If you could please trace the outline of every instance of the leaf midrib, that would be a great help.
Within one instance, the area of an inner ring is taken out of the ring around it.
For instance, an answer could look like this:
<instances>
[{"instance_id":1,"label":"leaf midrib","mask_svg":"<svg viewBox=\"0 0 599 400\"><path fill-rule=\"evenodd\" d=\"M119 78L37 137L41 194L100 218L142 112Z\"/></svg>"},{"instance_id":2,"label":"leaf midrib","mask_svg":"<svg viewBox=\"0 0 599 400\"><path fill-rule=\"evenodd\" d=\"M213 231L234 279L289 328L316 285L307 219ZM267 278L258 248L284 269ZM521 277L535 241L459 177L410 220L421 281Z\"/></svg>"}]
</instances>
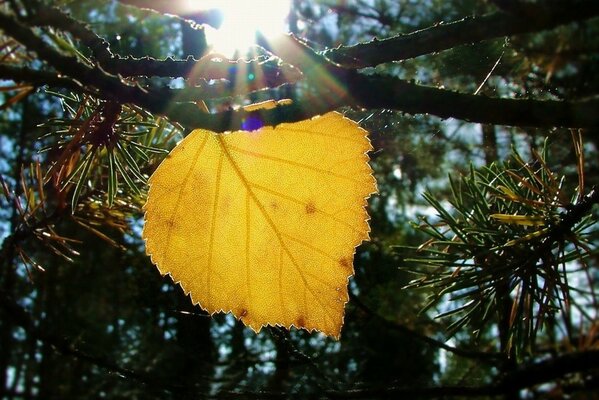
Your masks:
<instances>
[{"instance_id":1,"label":"leaf midrib","mask_svg":"<svg viewBox=\"0 0 599 400\"><path fill-rule=\"evenodd\" d=\"M231 155L227 144L222 135L214 135L223 153L244 186L249 196L254 202L269 225L276 235L283 250L287 255L296 269L304 284L304 287L308 289L313 296L327 314L333 323L336 323L335 318L330 312L326 304L322 302L309 284L301 269L297 263L290 250L282 237L282 233L280 232L263 205L252 190L251 184L246 178L243 172ZM307 312L307 304L304 304L305 312Z\"/></svg>"}]
</instances>

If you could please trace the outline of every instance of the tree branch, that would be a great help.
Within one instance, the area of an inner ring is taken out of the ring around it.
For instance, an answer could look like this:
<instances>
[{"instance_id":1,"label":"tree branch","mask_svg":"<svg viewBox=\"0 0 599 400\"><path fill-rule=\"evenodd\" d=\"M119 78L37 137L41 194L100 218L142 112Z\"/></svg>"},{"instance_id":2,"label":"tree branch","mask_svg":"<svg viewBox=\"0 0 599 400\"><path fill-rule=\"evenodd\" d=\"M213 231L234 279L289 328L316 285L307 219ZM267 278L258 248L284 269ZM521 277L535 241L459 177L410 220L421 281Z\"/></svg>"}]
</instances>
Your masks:
<instances>
[{"instance_id":1,"label":"tree branch","mask_svg":"<svg viewBox=\"0 0 599 400\"><path fill-rule=\"evenodd\" d=\"M560 219L559 223L552 227L551 226L550 241L552 241L556 239L570 234L573 227L580 222L582 218L589 214L595 204L599 204L599 187L594 186L588 194L575 204L568 208L567 211L560 215Z\"/></svg>"},{"instance_id":2,"label":"tree branch","mask_svg":"<svg viewBox=\"0 0 599 400\"><path fill-rule=\"evenodd\" d=\"M16 302L2 289L0 289L0 306L13 320L17 325L21 327L30 335L35 339L48 344L52 346L55 350L64 355L73 356L79 359L93 364L108 371L118 377L131 379L149 387L165 390L174 391L188 390L193 387L200 385L195 382L190 384L173 382L165 380L152 374L123 367L117 363L105 357L85 352L63 337L46 331L38 326L33 320L27 311Z\"/></svg>"},{"instance_id":3,"label":"tree branch","mask_svg":"<svg viewBox=\"0 0 599 400\"><path fill-rule=\"evenodd\" d=\"M344 80L353 99L348 105L367 108L385 108L398 110L413 114L427 113L444 118L454 118L478 123L530 127L582 127L586 128L599 126L599 115L596 111L599 107L599 97L581 101L564 101L521 99L492 98L481 95L466 94L419 85L400 79L378 75L366 75L352 73Z\"/></svg>"},{"instance_id":4,"label":"tree branch","mask_svg":"<svg viewBox=\"0 0 599 400\"><path fill-rule=\"evenodd\" d=\"M392 398L435 398L460 397L472 397L489 396L496 397L504 395L491 385L474 387L468 386L450 386L428 387L419 387L415 385L411 387L390 387L359 389L352 389L344 391L331 391L327 392L327 397L335 399L368 399L375 398L379 399Z\"/></svg>"},{"instance_id":5,"label":"tree branch","mask_svg":"<svg viewBox=\"0 0 599 400\"><path fill-rule=\"evenodd\" d=\"M136 58L130 56L122 57L111 52L108 42L101 38L86 25L57 8L39 5L36 14L25 21L32 26L50 26L70 33L77 38L89 49L105 71L124 77L150 76L165 77L182 77L205 82L209 80L241 78L245 79L252 72L255 76L253 88L262 87L274 87L298 81L302 75L300 71L291 65L283 63L279 58L273 57L248 60L229 60L222 56L210 55L199 60L191 56L185 59L175 59L170 57L162 60L156 59L150 57ZM204 43L206 50L208 46Z\"/></svg>"},{"instance_id":6,"label":"tree branch","mask_svg":"<svg viewBox=\"0 0 599 400\"><path fill-rule=\"evenodd\" d=\"M458 356L475 360L492 361L497 361L502 355L499 353L495 353L475 351L466 350L454 347L420 333L403 325L388 320L377 313L361 301L361 299L351 292L350 295L351 304L356 306L370 316L375 318L380 321L389 328L406 334L433 347L441 349Z\"/></svg>"},{"instance_id":7,"label":"tree branch","mask_svg":"<svg viewBox=\"0 0 599 400\"><path fill-rule=\"evenodd\" d=\"M1 64L0 65L0 79L11 80L17 82L26 82L34 86L39 87L47 85L52 87L63 88L76 91L87 91L85 87L80 83L67 77L52 72L35 70L23 67L22 68Z\"/></svg>"},{"instance_id":8,"label":"tree branch","mask_svg":"<svg viewBox=\"0 0 599 400\"><path fill-rule=\"evenodd\" d=\"M302 97L296 96L292 105L258 112L249 112L242 109L213 114L203 113L193 104L187 103L173 104L177 99L167 91L126 85L119 79L98 68L91 68L70 57L58 53L28 28L4 14L0 14L0 26L59 71L83 84L97 88L102 97L140 106L153 113L161 114L189 128L204 128L219 132L240 129L246 117L259 115L265 125L276 125L282 122L292 122L301 120L345 106L360 108L382 108L398 110L414 114L426 113L445 118L455 118L479 123L539 127L564 127L583 128L599 126L599 102L598 98L576 102L504 99L459 93L415 84L389 76L361 74L354 70L347 70L329 62L325 58L299 42L293 47L289 43L295 40L291 35L274 52L283 52L285 56L281 58L299 66L304 74L304 80L311 89Z\"/></svg>"},{"instance_id":9,"label":"tree branch","mask_svg":"<svg viewBox=\"0 0 599 400\"><path fill-rule=\"evenodd\" d=\"M514 371L504 376L496 386L502 391L529 388L533 386L565 377L565 375L573 373L584 372L599 368L599 350L589 350L587 351L565 354L547 360L522 366Z\"/></svg>"},{"instance_id":10,"label":"tree branch","mask_svg":"<svg viewBox=\"0 0 599 400\"><path fill-rule=\"evenodd\" d=\"M57 70L85 85L89 85L95 87L100 90L105 97L119 97L122 102L135 102L134 100L148 95L148 91L142 89L138 87L125 85L121 80L114 76L108 74L102 70L96 67L90 67L80 62L74 57L66 56L61 54L47 44L30 29L11 17L0 12L0 28L22 44L26 46L28 50L35 52L41 60L45 61Z\"/></svg>"},{"instance_id":11,"label":"tree branch","mask_svg":"<svg viewBox=\"0 0 599 400\"><path fill-rule=\"evenodd\" d=\"M599 98L575 102L543 100L490 98L482 95L471 95L419 85L395 78L376 75L368 76L357 73L350 73L335 79L336 85L349 89L335 91L326 87L326 78L318 82L311 82L311 86L319 89L301 98L294 98L293 105L250 113L244 110L229 111L217 114L191 114L193 107L181 104L171 110L169 115L180 121L185 117L188 123L218 132L229 130L240 129L243 120L251 115L259 115L264 125L276 125L282 122L294 122L331 111L343 106L350 106L356 108L372 108L391 109L414 114L429 114L444 118L455 118L473 122L513 126L547 127L599 127L599 116L596 112L599 107Z\"/></svg>"},{"instance_id":12,"label":"tree branch","mask_svg":"<svg viewBox=\"0 0 599 400\"><path fill-rule=\"evenodd\" d=\"M532 387L561 378L570 373L583 372L599 367L599 350L591 350L583 352L567 354L548 360L525 365L499 378L496 383L480 386L455 386L421 387L414 386L408 387L390 387L358 389L343 391L333 391L327 392L328 397L341 399L350 398L400 398L404 396L433 398L458 397L473 397L486 396L497 397L502 396L506 393Z\"/></svg>"},{"instance_id":13,"label":"tree branch","mask_svg":"<svg viewBox=\"0 0 599 400\"><path fill-rule=\"evenodd\" d=\"M517 15L503 12L499 12L478 17L471 17L445 24L441 23L431 27L408 34L381 40L375 39L371 41L347 47L340 47L322 52L329 59L348 68L363 68L389 62L408 59L449 49L459 45L470 44L501 37L533 32L549 29L576 21L580 21L599 16L599 3L595 0L572 0L568 1L552 2L550 6L534 6L534 13L521 14Z\"/></svg>"},{"instance_id":14,"label":"tree branch","mask_svg":"<svg viewBox=\"0 0 599 400\"><path fill-rule=\"evenodd\" d=\"M491 98L481 95L466 94L416 84L390 76L378 75L366 75L354 70L349 70L332 63L303 43L292 36L287 36L264 44L271 51L285 60L300 67L309 86L316 89L310 99L299 100L309 104L315 115L342 107L393 109L413 114L427 113L444 118L455 118L479 123L518 126L551 127L599 127L599 116L596 112L599 106L599 98L574 102L544 100ZM277 113L285 113L286 121L296 121L307 117L302 109L289 108L285 110L275 110L263 113L263 117L270 125Z\"/></svg>"},{"instance_id":15,"label":"tree branch","mask_svg":"<svg viewBox=\"0 0 599 400\"><path fill-rule=\"evenodd\" d=\"M67 342L64 338L50 334L38 328L29 315L29 313L14 301L10 297L4 290L0 289L0 304L7 314L12 317L14 322L38 340L44 341L49 343L61 353L68 355L74 355L78 358L92 362L97 365L120 375L137 380L143 380L140 375L128 369L121 367L110 361L98 357L92 356L76 349L72 344Z\"/></svg>"}]
</instances>

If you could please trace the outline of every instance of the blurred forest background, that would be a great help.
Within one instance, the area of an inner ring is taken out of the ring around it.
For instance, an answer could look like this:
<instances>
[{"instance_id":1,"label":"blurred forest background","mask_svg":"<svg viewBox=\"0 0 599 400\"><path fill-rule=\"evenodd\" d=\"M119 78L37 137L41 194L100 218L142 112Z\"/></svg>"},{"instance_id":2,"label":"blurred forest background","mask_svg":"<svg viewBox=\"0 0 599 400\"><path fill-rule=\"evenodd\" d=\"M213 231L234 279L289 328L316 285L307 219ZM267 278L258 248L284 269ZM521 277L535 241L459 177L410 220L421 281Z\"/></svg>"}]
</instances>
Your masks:
<instances>
[{"instance_id":1,"label":"blurred forest background","mask_svg":"<svg viewBox=\"0 0 599 400\"><path fill-rule=\"evenodd\" d=\"M52 73L64 60L54 54L77 59L81 65L94 65L102 50L85 33L94 32L109 43L113 55L155 58L201 56L210 51L203 32L179 18L111 1L88 0L44 2L29 0L0 1L0 172L2 187L0 191L0 396L4 399L147 398L373 398L396 397L414 398L599 399L598 246L598 115L583 123L506 125L477 123L394 107L339 108L368 131L375 149L370 156L380 192L369 200L372 239L358 248L342 334L339 341L303 331L268 328L256 335L228 314L209 317L151 264L140 236L147 177L190 128L135 103L101 99L83 89L88 83L67 79L70 70ZM515 21L512 25L485 23L499 34L469 41L481 25L465 25L453 34L457 44L427 52L402 55L383 54L384 62L367 64L359 73L401 79L411 83L480 96L565 101L595 99L599 92L599 25L597 1L512 0L295 0L290 3L289 29L315 51L343 65L348 59L328 50L405 34L462 20ZM145 77L139 72L118 79L143 85L185 86L180 75ZM307 88L290 82L265 95L291 98ZM572 13L560 13L564 22L543 24L541 11L571 7ZM183 16L218 26L218 14L200 13ZM259 100L265 93L248 90L234 101ZM206 101L213 111L224 105ZM48 6L58 6L62 12L49 12Z\"/></svg>"}]
</instances>

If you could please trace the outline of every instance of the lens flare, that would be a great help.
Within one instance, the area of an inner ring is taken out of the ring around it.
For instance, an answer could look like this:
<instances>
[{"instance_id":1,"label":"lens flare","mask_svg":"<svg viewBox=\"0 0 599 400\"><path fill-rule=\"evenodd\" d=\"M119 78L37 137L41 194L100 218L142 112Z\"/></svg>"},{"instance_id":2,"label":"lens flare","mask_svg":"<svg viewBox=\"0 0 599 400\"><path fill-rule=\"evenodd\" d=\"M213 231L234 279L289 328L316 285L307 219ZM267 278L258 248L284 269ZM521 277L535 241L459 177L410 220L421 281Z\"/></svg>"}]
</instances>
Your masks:
<instances>
[{"instance_id":1,"label":"lens flare","mask_svg":"<svg viewBox=\"0 0 599 400\"><path fill-rule=\"evenodd\" d=\"M213 50L226 56L232 56L237 52L244 52L254 43L258 32L266 38L272 37L287 31L287 19L290 9L290 0L212 0L203 2L202 7L217 9L223 13L223 23L219 29L207 28L208 41L213 46Z\"/></svg>"}]
</instances>

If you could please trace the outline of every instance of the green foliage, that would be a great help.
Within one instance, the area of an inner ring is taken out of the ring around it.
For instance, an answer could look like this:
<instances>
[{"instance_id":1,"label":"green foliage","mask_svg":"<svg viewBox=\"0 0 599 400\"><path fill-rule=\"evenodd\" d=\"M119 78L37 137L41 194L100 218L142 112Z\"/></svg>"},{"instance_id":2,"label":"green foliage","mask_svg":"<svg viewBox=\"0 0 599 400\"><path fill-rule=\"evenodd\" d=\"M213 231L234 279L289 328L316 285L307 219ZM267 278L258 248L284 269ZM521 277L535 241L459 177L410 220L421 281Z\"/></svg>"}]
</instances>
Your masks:
<instances>
[{"instance_id":1,"label":"green foliage","mask_svg":"<svg viewBox=\"0 0 599 400\"><path fill-rule=\"evenodd\" d=\"M156 155L167 153L179 132L164 119L156 118L136 106L123 106L115 102L101 101L88 96L81 97L76 94L65 95L58 93L51 93L60 99L63 111L63 117L50 119L40 126L52 130L44 137L50 144L42 150L58 155L47 175L64 191L70 191L69 186L73 186L71 206L75 210L79 201L79 197L86 188L96 189L106 184L107 203L111 207L120 190L119 182L124 182L126 189L139 197L147 180L147 174L144 170L153 170L159 160Z\"/></svg>"},{"instance_id":2,"label":"green foliage","mask_svg":"<svg viewBox=\"0 0 599 400\"><path fill-rule=\"evenodd\" d=\"M456 106L426 97L414 99L400 91L391 100L419 101L424 111L392 106L341 108L370 132L375 150L370 154L380 193L369 202L371 242L358 249L343 335L339 342L301 332L274 329L254 335L231 317L207 317L175 286L160 278L147 258L140 234L147 179L168 150L188 132L175 122L182 116L210 125L219 117L219 128L237 123L238 106L268 98L292 98L294 107L276 109L284 121L287 110L302 110L306 116L326 102L350 101L348 76L384 76L390 83L402 79L421 88L435 87L483 98L563 100L569 106L598 94L599 39L595 5L587 1L584 18L525 34L500 35L471 44L471 30L432 41L420 30L442 28L465 17L476 21L486 14L501 13L496 1L460 0L293 1L290 29L317 51L342 47L401 34L422 39L395 50L417 46L418 56L397 61L395 52L383 53L384 63L357 70L342 64L343 75L322 75L335 85L320 92L323 81L307 82L290 63L309 67L310 77L336 70L316 53L293 51L280 59L264 48L256 49L257 63L220 65L217 75L209 75L211 65L185 58L207 51L205 32L177 18L111 1L48 1L84 24L88 35L75 34L66 23L46 25L24 17L36 0L10 0L0 5L0 18L16 21L0 34L0 177L0 374L1 398L264 398L268 397L341 398L490 398L502 393L506 399L592 396L596 386L598 261L597 200L599 133L596 126L571 131L565 128L494 125L431 116L428 109ZM122 61L135 72L125 76L108 67L129 56L156 58L160 68L179 64L176 81L171 71L150 78L138 70L152 65L148 59ZM50 48L13 37L23 25ZM49 52L76 61L60 68L47 60ZM429 50L441 41L462 37L451 49ZM570 2L510 2L532 6L574 4ZM523 17L526 27L537 21L534 14ZM275 80L261 79L263 71L274 71ZM77 67L94 68L86 77ZM413 227L407 222L425 214ZM381 94L364 90L370 98ZM283 76L293 70L295 79Z\"/></svg>"},{"instance_id":3,"label":"green foliage","mask_svg":"<svg viewBox=\"0 0 599 400\"><path fill-rule=\"evenodd\" d=\"M597 195L596 189L584 196L584 177L580 168L578 191L569 194L565 187L565 176L551 171L543 154L533 152L535 158L528 164L515 152L510 163L492 165L477 170L471 168L470 174L456 181L450 177L453 198L449 201L451 208L439 201L430 192L423 195L437 213L438 219L433 221L426 217L415 227L431 238L415 250L417 255L405 259L421 277L413 281L408 287L429 287L434 290L427 308L435 306L448 298L455 306L437 317L451 317L453 322L447 327L452 335L467 324L480 331L485 324L499 320L501 339L505 341L507 352L532 352L538 334L544 326L551 330L557 316L565 319L566 326L573 326L573 313L580 314L583 321L581 330L593 323L593 316L587 312L596 301L593 291L589 292L579 288L578 279L586 276L588 287L594 287L588 260L598 252L592 237L596 232L595 216L588 214ZM569 328L567 335L573 335Z\"/></svg>"}]
</instances>

